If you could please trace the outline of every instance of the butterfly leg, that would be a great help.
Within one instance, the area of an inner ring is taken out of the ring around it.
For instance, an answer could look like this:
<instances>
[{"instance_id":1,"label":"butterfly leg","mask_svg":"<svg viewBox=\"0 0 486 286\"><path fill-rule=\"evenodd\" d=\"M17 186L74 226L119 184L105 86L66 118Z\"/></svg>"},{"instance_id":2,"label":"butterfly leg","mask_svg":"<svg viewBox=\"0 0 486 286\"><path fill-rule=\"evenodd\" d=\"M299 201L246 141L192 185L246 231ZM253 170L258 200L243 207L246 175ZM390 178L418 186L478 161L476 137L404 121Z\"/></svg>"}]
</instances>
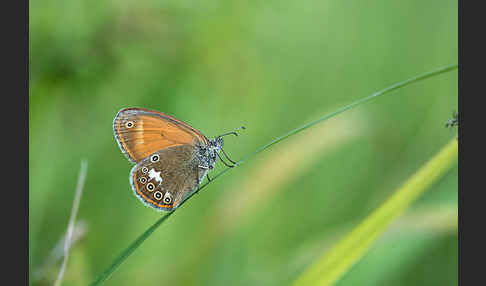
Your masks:
<instances>
[{"instance_id":1,"label":"butterfly leg","mask_svg":"<svg viewBox=\"0 0 486 286\"><path fill-rule=\"evenodd\" d=\"M221 161L221 163L222 161L224 165L231 168L237 166L235 165L230 165L223 160L219 154L220 153L216 153L218 157Z\"/></svg>"},{"instance_id":2,"label":"butterfly leg","mask_svg":"<svg viewBox=\"0 0 486 286\"><path fill-rule=\"evenodd\" d=\"M229 157L224 150L225 149L221 149L222 152L226 159L230 160L229 161L235 165L238 164L229 158Z\"/></svg>"},{"instance_id":3,"label":"butterfly leg","mask_svg":"<svg viewBox=\"0 0 486 286\"><path fill-rule=\"evenodd\" d=\"M210 168L207 166L199 165L198 167L203 169L207 170ZM209 174L205 175L207 176L209 182L212 180L209 178Z\"/></svg>"}]
</instances>

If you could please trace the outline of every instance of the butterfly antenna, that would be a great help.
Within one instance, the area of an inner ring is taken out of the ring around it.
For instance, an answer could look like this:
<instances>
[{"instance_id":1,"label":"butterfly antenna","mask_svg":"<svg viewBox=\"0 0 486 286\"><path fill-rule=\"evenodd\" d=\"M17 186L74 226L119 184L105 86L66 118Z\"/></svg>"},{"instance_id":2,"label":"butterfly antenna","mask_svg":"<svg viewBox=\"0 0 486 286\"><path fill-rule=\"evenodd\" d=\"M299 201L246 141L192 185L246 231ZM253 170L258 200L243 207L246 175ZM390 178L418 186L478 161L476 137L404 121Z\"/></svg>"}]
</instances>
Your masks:
<instances>
[{"instance_id":1,"label":"butterfly antenna","mask_svg":"<svg viewBox=\"0 0 486 286\"><path fill-rule=\"evenodd\" d=\"M228 135L232 135L230 134L237 136L238 136L238 133L236 131L241 129L243 130L247 128L243 126L242 126L240 127L239 127L231 131L218 136L216 137L222 137Z\"/></svg>"}]
</instances>

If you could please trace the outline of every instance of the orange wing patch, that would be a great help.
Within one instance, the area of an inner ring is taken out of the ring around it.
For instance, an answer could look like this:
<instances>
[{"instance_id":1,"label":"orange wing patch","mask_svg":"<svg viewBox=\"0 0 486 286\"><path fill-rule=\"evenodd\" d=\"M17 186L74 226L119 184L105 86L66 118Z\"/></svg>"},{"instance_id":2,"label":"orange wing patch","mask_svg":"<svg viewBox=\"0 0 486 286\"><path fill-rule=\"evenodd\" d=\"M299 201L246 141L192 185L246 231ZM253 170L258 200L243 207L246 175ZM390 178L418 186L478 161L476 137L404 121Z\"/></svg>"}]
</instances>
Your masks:
<instances>
[{"instance_id":1,"label":"orange wing patch","mask_svg":"<svg viewBox=\"0 0 486 286\"><path fill-rule=\"evenodd\" d=\"M186 144L194 144L198 141L205 144L207 141L206 137L198 131L186 124L176 119L161 113L144 109L136 108L128 108L120 111L115 118L114 123L114 131L120 147L130 160L135 163L144 159L153 153L169 147Z\"/></svg>"}]
</instances>

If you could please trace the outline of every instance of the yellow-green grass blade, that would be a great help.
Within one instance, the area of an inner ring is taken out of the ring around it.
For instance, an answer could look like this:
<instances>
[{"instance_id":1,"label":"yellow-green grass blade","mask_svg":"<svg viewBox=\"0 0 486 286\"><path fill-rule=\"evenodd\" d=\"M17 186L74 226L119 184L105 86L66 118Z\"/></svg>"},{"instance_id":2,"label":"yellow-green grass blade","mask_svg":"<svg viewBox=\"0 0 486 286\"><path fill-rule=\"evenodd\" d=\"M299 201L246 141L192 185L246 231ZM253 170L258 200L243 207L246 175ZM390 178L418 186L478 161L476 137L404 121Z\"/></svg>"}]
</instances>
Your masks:
<instances>
[{"instance_id":1,"label":"yellow-green grass blade","mask_svg":"<svg viewBox=\"0 0 486 286\"><path fill-rule=\"evenodd\" d=\"M413 175L388 199L377 209L366 218L353 230L300 275L292 285L296 286L307 285L333 285L369 250L371 246L393 221L398 217L419 197L453 166L457 159L458 147L456 138L455 137Z\"/></svg>"}]
</instances>

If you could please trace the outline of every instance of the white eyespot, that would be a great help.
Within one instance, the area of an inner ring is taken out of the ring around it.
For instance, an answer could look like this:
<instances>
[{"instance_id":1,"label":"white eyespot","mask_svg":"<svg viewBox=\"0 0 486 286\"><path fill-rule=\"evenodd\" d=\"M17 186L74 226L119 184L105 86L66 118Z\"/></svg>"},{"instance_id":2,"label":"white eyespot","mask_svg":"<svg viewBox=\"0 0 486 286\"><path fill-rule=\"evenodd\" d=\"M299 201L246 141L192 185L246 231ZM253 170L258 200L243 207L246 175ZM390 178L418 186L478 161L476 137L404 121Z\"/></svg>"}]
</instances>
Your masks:
<instances>
[{"instance_id":1,"label":"white eyespot","mask_svg":"<svg viewBox=\"0 0 486 286\"><path fill-rule=\"evenodd\" d=\"M147 167L143 167L142 169L142 173L144 173L144 174L148 172L148 168Z\"/></svg>"},{"instance_id":2,"label":"white eyespot","mask_svg":"<svg viewBox=\"0 0 486 286\"><path fill-rule=\"evenodd\" d=\"M146 187L149 192L151 192L155 189L155 185L152 183L148 183Z\"/></svg>"},{"instance_id":3,"label":"white eyespot","mask_svg":"<svg viewBox=\"0 0 486 286\"><path fill-rule=\"evenodd\" d=\"M172 201L172 195L168 192L166 192L166 194L164 196L163 202L166 204L170 204Z\"/></svg>"},{"instance_id":4,"label":"white eyespot","mask_svg":"<svg viewBox=\"0 0 486 286\"><path fill-rule=\"evenodd\" d=\"M138 180L143 184L145 184L147 181L148 180L144 177L142 177Z\"/></svg>"},{"instance_id":5,"label":"white eyespot","mask_svg":"<svg viewBox=\"0 0 486 286\"><path fill-rule=\"evenodd\" d=\"M162 193L158 191L157 190L154 194L155 199L160 200L162 199Z\"/></svg>"},{"instance_id":6,"label":"white eyespot","mask_svg":"<svg viewBox=\"0 0 486 286\"><path fill-rule=\"evenodd\" d=\"M150 162L155 162L159 161L159 155L155 154L153 155L152 155L150 159L152 161Z\"/></svg>"},{"instance_id":7,"label":"white eyespot","mask_svg":"<svg viewBox=\"0 0 486 286\"><path fill-rule=\"evenodd\" d=\"M127 129L128 128L132 128L134 126L134 122L132 121L127 121L125 125Z\"/></svg>"}]
</instances>

